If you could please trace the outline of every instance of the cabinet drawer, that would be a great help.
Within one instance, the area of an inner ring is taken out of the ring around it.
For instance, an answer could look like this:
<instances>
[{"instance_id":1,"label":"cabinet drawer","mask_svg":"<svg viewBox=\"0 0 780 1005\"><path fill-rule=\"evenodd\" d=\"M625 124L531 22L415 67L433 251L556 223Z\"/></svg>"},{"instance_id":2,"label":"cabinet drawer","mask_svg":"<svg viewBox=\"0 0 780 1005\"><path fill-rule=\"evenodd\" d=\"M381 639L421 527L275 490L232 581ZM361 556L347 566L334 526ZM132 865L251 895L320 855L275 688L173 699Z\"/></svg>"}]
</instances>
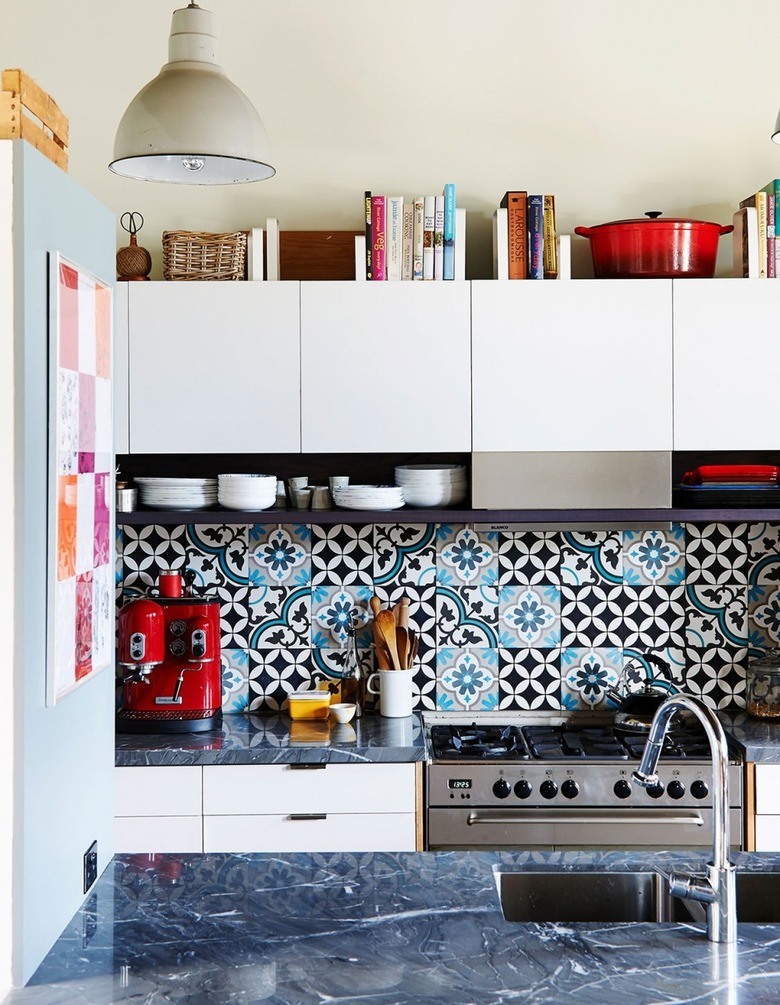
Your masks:
<instances>
[{"instance_id":1,"label":"cabinet drawer","mask_svg":"<svg viewBox=\"0 0 780 1005\"><path fill-rule=\"evenodd\" d=\"M780 765L774 764L757 764L756 769L756 812L760 814L780 814Z\"/></svg>"},{"instance_id":2,"label":"cabinet drawer","mask_svg":"<svg viewBox=\"0 0 780 1005\"><path fill-rule=\"evenodd\" d=\"M415 813L415 764L329 764L312 768L300 768L294 764L272 765L238 765L204 766L203 771L203 796L204 814L211 815L315 813Z\"/></svg>"},{"instance_id":3,"label":"cabinet drawer","mask_svg":"<svg viewBox=\"0 0 780 1005\"><path fill-rule=\"evenodd\" d=\"M115 853L198 853L203 851L202 830L202 816L179 816L147 817L118 817L115 821Z\"/></svg>"},{"instance_id":4,"label":"cabinet drawer","mask_svg":"<svg viewBox=\"0 0 780 1005\"><path fill-rule=\"evenodd\" d=\"M288 815L208 816L204 818L204 852L246 853L253 852L415 851L415 814L403 813L368 814L323 814L320 818L296 819Z\"/></svg>"},{"instance_id":5,"label":"cabinet drawer","mask_svg":"<svg viewBox=\"0 0 780 1005\"><path fill-rule=\"evenodd\" d=\"M120 767L115 769L116 798L115 813L116 817L167 816L183 816L202 815L202 769L198 766L163 766L157 767L139 766L135 767Z\"/></svg>"},{"instance_id":6,"label":"cabinet drawer","mask_svg":"<svg viewBox=\"0 0 780 1005\"><path fill-rule=\"evenodd\" d=\"M780 851L780 815L760 815L756 817L756 851L765 852L770 851L775 852Z\"/></svg>"}]
</instances>

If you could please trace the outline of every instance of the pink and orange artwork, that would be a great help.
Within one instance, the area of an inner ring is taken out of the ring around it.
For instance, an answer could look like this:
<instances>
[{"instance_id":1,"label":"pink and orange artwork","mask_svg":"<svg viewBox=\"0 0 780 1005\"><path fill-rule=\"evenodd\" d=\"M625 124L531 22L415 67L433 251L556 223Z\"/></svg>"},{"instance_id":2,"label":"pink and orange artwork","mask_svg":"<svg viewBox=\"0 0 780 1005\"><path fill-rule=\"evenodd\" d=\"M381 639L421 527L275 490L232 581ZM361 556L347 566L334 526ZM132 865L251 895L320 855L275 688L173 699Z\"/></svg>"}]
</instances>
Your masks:
<instances>
[{"instance_id":1,"label":"pink and orange artwork","mask_svg":"<svg viewBox=\"0 0 780 1005\"><path fill-rule=\"evenodd\" d=\"M113 568L111 546L113 531L113 457L111 404L112 287L56 253L51 255L50 373L50 579L49 644L47 666L47 703L54 704L81 683L111 664L113 631Z\"/></svg>"}]
</instances>

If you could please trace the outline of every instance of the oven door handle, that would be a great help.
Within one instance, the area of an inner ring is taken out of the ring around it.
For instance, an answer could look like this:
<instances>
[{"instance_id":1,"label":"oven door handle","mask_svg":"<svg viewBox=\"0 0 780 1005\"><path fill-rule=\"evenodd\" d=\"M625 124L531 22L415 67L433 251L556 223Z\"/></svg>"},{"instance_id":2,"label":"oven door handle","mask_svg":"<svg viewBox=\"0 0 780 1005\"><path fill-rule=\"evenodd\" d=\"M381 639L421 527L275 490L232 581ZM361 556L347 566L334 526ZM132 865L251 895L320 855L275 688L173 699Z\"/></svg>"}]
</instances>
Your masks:
<instances>
[{"instance_id":1,"label":"oven door handle","mask_svg":"<svg viewBox=\"0 0 780 1005\"><path fill-rule=\"evenodd\" d=\"M653 812L642 811L632 812L609 809L596 809L583 811L562 809L555 811L530 809L513 811L488 810L470 812L467 820L468 826L483 825L507 825L536 824L557 825L576 824L580 825L597 824L666 824L703 826L704 820L699 813L659 809Z\"/></svg>"}]
</instances>

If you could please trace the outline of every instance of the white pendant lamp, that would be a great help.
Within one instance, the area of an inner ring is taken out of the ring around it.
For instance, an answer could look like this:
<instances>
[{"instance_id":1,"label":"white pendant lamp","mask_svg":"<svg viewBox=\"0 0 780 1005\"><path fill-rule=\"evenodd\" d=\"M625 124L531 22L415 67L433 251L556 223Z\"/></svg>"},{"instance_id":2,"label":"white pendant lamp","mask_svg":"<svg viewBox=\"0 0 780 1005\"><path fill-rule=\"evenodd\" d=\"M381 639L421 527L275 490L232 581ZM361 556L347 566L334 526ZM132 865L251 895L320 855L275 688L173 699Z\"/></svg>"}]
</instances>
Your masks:
<instances>
[{"instance_id":1,"label":"white pendant lamp","mask_svg":"<svg viewBox=\"0 0 780 1005\"><path fill-rule=\"evenodd\" d=\"M118 126L110 169L117 174L140 180L185 184L208 185L250 182L271 178L276 172L270 164L270 148L265 128L257 112L243 92L230 81L216 61L216 45L212 14L191 2L188 7L173 11L169 48L169 60L155 77L132 100Z\"/></svg>"}]
</instances>

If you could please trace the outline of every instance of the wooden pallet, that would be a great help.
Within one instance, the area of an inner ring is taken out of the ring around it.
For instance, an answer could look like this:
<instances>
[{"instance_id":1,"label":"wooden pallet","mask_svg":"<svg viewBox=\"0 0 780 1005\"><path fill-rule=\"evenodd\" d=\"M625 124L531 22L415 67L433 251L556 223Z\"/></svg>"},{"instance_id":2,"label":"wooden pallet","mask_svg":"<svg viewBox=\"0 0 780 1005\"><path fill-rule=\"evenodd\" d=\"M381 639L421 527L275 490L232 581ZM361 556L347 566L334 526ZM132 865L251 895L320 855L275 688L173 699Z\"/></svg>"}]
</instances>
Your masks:
<instances>
[{"instance_id":1,"label":"wooden pallet","mask_svg":"<svg viewBox=\"0 0 780 1005\"><path fill-rule=\"evenodd\" d=\"M2 88L0 92L0 139L23 139L30 143L62 169L67 172L68 158L68 138L69 122L52 98L35 83L29 76L19 69L7 69L2 72Z\"/></svg>"}]
</instances>

